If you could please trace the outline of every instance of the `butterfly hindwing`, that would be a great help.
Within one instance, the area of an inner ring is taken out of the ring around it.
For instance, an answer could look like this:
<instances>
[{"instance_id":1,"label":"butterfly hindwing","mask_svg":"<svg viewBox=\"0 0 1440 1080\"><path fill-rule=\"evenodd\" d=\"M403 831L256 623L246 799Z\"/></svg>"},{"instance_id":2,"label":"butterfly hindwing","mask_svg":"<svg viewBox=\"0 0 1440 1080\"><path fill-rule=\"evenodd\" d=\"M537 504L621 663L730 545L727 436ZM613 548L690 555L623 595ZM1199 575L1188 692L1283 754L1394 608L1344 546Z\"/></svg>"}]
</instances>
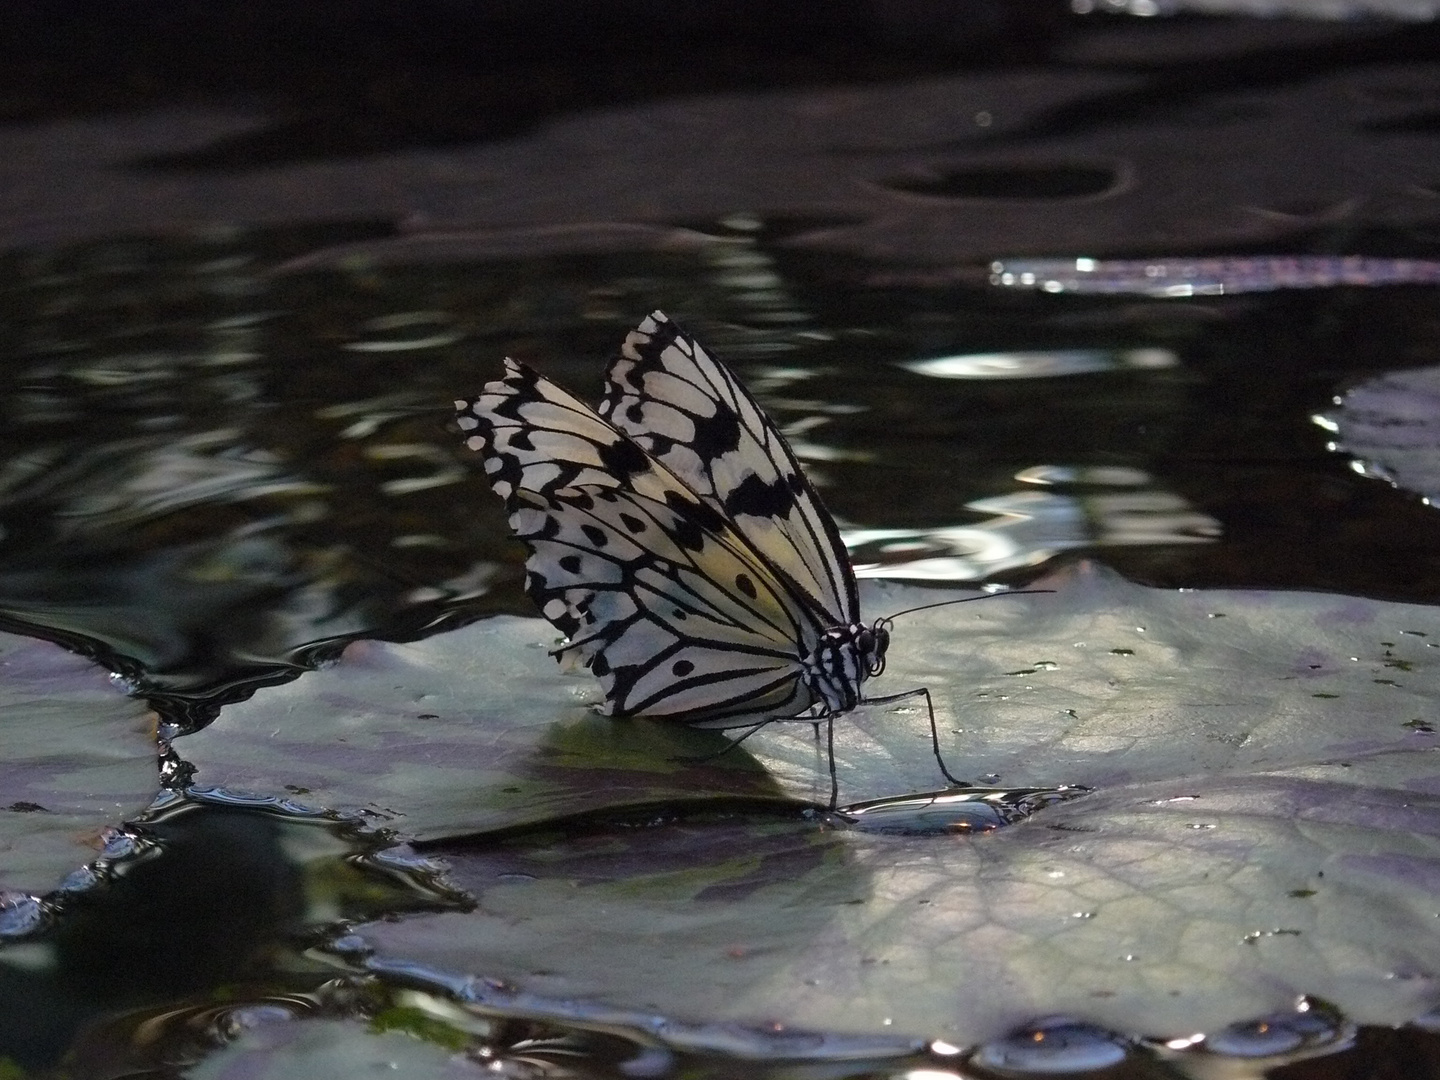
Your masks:
<instances>
[{"instance_id":1,"label":"butterfly hindwing","mask_svg":"<svg viewBox=\"0 0 1440 1080\"><path fill-rule=\"evenodd\" d=\"M519 363L507 360L507 378L487 385L479 399L456 403L468 444L485 455L485 471L506 502L512 528L528 548L526 591L599 677L613 715L683 716L692 721L771 710L800 710L810 702L798 676L803 644L820 632L811 613L719 513L640 446L560 388Z\"/></svg>"},{"instance_id":2,"label":"butterfly hindwing","mask_svg":"<svg viewBox=\"0 0 1440 1080\"><path fill-rule=\"evenodd\" d=\"M600 680L612 715L684 716L688 721L808 705L799 689L797 643L805 631L793 606L723 534L698 526L684 503L660 504L622 488L562 488L545 497L523 492L510 521L533 552L527 563L527 591L548 618L564 632Z\"/></svg>"},{"instance_id":3,"label":"butterfly hindwing","mask_svg":"<svg viewBox=\"0 0 1440 1080\"><path fill-rule=\"evenodd\" d=\"M683 480L699 497L727 519L765 559L815 600L834 624L854 623L859 617L857 588L839 532L780 432L739 380L658 310L630 334L608 373L608 389L598 413Z\"/></svg>"}]
</instances>

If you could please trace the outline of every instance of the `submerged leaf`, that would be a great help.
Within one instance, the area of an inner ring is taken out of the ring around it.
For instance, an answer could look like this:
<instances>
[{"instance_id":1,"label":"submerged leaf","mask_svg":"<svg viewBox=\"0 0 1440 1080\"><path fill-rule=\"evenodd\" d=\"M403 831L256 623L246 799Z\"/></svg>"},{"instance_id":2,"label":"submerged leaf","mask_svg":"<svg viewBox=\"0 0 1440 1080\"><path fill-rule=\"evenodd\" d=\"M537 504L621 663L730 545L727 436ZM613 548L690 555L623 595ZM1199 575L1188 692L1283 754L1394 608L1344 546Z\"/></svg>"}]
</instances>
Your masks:
<instances>
[{"instance_id":1,"label":"submerged leaf","mask_svg":"<svg viewBox=\"0 0 1440 1080\"><path fill-rule=\"evenodd\" d=\"M484 1066L455 1055L449 1048L395 1030L367 1030L356 1022L332 1019L311 1019L301 1023L268 1023L243 1031L237 1039L185 1073L194 1080L261 1080L266 1077L306 1077L310 1080L350 1080L356 1076L389 1074L423 1080L454 1080L492 1075Z\"/></svg>"}]
</instances>

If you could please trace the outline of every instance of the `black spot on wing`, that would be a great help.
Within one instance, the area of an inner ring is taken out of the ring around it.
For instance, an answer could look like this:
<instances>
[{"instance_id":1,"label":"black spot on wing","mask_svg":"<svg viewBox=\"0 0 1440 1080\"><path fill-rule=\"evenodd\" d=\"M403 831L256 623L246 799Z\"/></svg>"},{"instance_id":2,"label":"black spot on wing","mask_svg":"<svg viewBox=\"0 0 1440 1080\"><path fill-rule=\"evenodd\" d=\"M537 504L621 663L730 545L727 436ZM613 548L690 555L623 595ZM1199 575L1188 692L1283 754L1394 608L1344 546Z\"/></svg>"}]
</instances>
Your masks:
<instances>
[{"instance_id":1,"label":"black spot on wing","mask_svg":"<svg viewBox=\"0 0 1440 1080\"><path fill-rule=\"evenodd\" d=\"M742 427L738 416L730 408L717 408L711 417L693 417L695 432L693 447L703 458L718 458L739 448L742 434Z\"/></svg>"},{"instance_id":2,"label":"black spot on wing","mask_svg":"<svg viewBox=\"0 0 1440 1080\"><path fill-rule=\"evenodd\" d=\"M608 537L604 531L598 527L588 523L585 523L580 526L582 531L594 547L598 549L605 547L608 541Z\"/></svg>"},{"instance_id":3,"label":"black spot on wing","mask_svg":"<svg viewBox=\"0 0 1440 1080\"><path fill-rule=\"evenodd\" d=\"M704 547L705 537L704 531L690 521L683 518L677 518L670 531L674 540L681 549L691 551L699 551Z\"/></svg>"},{"instance_id":4,"label":"black spot on wing","mask_svg":"<svg viewBox=\"0 0 1440 1080\"><path fill-rule=\"evenodd\" d=\"M622 512L618 515L622 523L631 534L637 535L645 531L646 527L646 523L641 519L628 513Z\"/></svg>"},{"instance_id":5,"label":"black spot on wing","mask_svg":"<svg viewBox=\"0 0 1440 1080\"><path fill-rule=\"evenodd\" d=\"M582 564L581 556L575 554L571 554L562 557L558 560L560 567L568 573L573 574L579 574Z\"/></svg>"},{"instance_id":6,"label":"black spot on wing","mask_svg":"<svg viewBox=\"0 0 1440 1080\"><path fill-rule=\"evenodd\" d=\"M686 677L694 671L695 666L692 662L685 660L679 660L674 663L671 670L673 675L677 677Z\"/></svg>"},{"instance_id":7,"label":"black spot on wing","mask_svg":"<svg viewBox=\"0 0 1440 1080\"><path fill-rule=\"evenodd\" d=\"M729 531L729 527L721 515L708 505L694 501L675 491L667 491L665 495L666 506L676 515L671 532L677 544L685 550L698 551L704 547L706 532L720 534Z\"/></svg>"},{"instance_id":8,"label":"black spot on wing","mask_svg":"<svg viewBox=\"0 0 1440 1080\"><path fill-rule=\"evenodd\" d=\"M747 515L759 517L786 517L795 509L796 501L793 485L782 475L769 483L753 473L726 495L724 502L725 509L732 516Z\"/></svg>"},{"instance_id":9,"label":"black spot on wing","mask_svg":"<svg viewBox=\"0 0 1440 1080\"><path fill-rule=\"evenodd\" d=\"M757 595L757 591L754 583L748 575L742 573L737 575L735 580L735 584L737 588L742 594L751 599L756 599Z\"/></svg>"},{"instance_id":10,"label":"black spot on wing","mask_svg":"<svg viewBox=\"0 0 1440 1080\"><path fill-rule=\"evenodd\" d=\"M665 496L666 506L678 517L710 532L721 533L728 531L730 526L724 517L712 507L676 491L666 491Z\"/></svg>"},{"instance_id":11,"label":"black spot on wing","mask_svg":"<svg viewBox=\"0 0 1440 1080\"><path fill-rule=\"evenodd\" d=\"M598 449L600 461L605 469L622 480L646 471L652 467L651 460L644 450L628 438L618 438L613 442L601 445Z\"/></svg>"}]
</instances>

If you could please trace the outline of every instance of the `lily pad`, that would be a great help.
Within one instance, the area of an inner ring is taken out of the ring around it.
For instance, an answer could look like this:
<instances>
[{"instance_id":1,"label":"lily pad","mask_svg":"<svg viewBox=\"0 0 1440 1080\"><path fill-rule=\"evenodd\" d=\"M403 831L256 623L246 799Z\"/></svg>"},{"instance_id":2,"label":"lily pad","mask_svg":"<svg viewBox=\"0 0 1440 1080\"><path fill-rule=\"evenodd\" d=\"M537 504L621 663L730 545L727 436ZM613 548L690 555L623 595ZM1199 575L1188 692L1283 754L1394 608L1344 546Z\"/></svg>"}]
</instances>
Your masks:
<instances>
[{"instance_id":1,"label":"lily pad","mask_svg":"<svg viewBox=\"0 0 1440 1080\"><path fill-rule=\"evenodd\" d=\"M1440 675L1440 613L1431 608L1305 593L1175 592L1134 586L1108 571L1092 567L1056 580L1056 593L1007 597L904 615L896 625L886 676L866 686L887 693L928 686L934 698L947 761L980 783L1022 787L1190 779L1309 763L1338 756L1429 750L1423 729ZM609 720L592 712L599 688L587 671L561 672L548 654L556 635L541 619L495 618L413 644L357 643L334 665L229 707L204 731L176 740L176 750L197 767L197 783L294 796L313 805L386 814L406 834L422 839L519 826L589 811L707 795L828 799L827 759L807 723L772 725L720 758L728 737L671 723ZM923 698L858 710L836 722L836 761L847 802L939 787ZM884 612L963 595L866 584L867 610Z\"/></svg>"},{"instance_id":2,"label":"lily pad","mask_svg":"<svg viewBox=\"0 0 1440 1080\"><path fill-rule=\"evenodd\" d=\"M1432 367L1386 373L1354 386L1336 401L1337 407L1329 413L1315 416L1315 423L1338 436L1331 449L1349 454L1357 472L1390 482L1397 487L1419 494L1431 503L1440 497L1440 368Z\"/></svg>"},{"instance_id":3,"label":"lily pad","mask_svg":"<svg viewBox=\"0 0 1440 1080\"><path fill-rule=\"evenodd\" d=\"M154 716L141 701L132 698L98 666L53 644L0 633L0 726L4 730L5 758L0 781L0 891L26 894L45 893L57 887L65 876L93 860L102 830L137 814L151 802L159 785Z\"/></svg>"},{"instance_id":4,"label":"lily pad","mask_svg":"<svg viewBox=\"0 0 1440 1080\"><path fill-rule=\"evenodd\" d=\"M1433 936L1435 875L1440 872L1440 808L1433 799L1327 776L1319 768L1277 771L1198 785L1193 781L1120 784L1020 825L977 836L898 837L824 830L801 823L694 824L449 853L451 881L475 895L477 910L361 927L359 933L387 960L445 975L501 980L531 999L591 1002L688 1021L942 1038L961 1045L993 1039L1037 1016L1062 1012L1124 1032L1172 1038L1287 1009L1304 992L1333 1001L1351 1018L1386 1025L1412 1019L1433 1002L1440 949Z\"/></svg>"},{"instance_id":5,"label":"lily pad","mask_svg":"<svg viewBox=\"0 0 1440 1080\"><path fill-rule=\"evenodd\" d=\"M1001 598L901 616L882 690L931 687L951 768L1005 786L1090 785L1096 792L987 835L888 836L826 826L825 818L739 817L645 829L515 831L567 815L712 794L828 796L828 773L805 724L763 731L727 757L702 765L673 761L711 735L591 716L588 674L557 675L545 651L551 632L541 622L502 618L410 646L362 645L334 667L258 694L179 746L206 782L280 789L289 780L326 805L388 807L399 830L429 838L473 834L450 853L455 881L477 895L478 911L371 925L362 931L386 962L505 981L528 1000L582 1001L696 1022L794 1025L829 1031L986 1041L1041 1013L1070 1012L1126 1032L1179 1036L1288 1008L1302 992L1334 1001L1351 1019L1388 1025L1414 1018L1434 1000L1440 953L1433 929L1440 869L1440 775L1430 711L1440 680L1440 611L1326 594L1164 591L1135 586L1102 569L1082 568L1055 580L1055 594ZM905 702L862 710L836 723L836 757L847 800L936 787L924 708ZM895 611L945 594L876 586L865 595L870 611Z\"/></svg>"}]
</instances>

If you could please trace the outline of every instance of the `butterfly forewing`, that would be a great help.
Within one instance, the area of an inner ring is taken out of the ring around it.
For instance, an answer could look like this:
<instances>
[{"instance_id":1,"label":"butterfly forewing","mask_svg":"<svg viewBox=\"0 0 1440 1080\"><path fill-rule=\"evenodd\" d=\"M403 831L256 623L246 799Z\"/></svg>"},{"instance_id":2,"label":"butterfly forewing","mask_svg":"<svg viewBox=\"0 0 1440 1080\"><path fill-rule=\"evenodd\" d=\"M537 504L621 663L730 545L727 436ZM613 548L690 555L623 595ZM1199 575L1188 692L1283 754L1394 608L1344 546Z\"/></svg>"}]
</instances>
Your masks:
<instances>
[{"instance_id":1,"label":"butterfly forewing","mask_svg":"<svg viewBox=\"0 0 1440 1080\"><path fill-rule=\"evenodd\" d=\"M526 591L599 676L612 715L684 716L690 722L771 710L799 710L810 703L798 673L802 650L822 629L808 608L733 528L670 470L572 396L524 366L508 359L506 379L487 385L479 399L456 403L469 445L483 453L492 485L506 499L512 528L528 547Z\"/></svg>"},{"instance_id":2,"label":"butterfly forewing","mask_svg":"<svg viewBox=\"0 0 1440 1080\"><path fill-rule=\"evenodd\" d=\"M736 528L779 574L787 576L818 604L831 624L849 624L859 620L857 585L837 529L780 432L735 376L658 310L630 334L608 373L608 388L598 412L664 465Z\"/></svg>"}]
</instances>

